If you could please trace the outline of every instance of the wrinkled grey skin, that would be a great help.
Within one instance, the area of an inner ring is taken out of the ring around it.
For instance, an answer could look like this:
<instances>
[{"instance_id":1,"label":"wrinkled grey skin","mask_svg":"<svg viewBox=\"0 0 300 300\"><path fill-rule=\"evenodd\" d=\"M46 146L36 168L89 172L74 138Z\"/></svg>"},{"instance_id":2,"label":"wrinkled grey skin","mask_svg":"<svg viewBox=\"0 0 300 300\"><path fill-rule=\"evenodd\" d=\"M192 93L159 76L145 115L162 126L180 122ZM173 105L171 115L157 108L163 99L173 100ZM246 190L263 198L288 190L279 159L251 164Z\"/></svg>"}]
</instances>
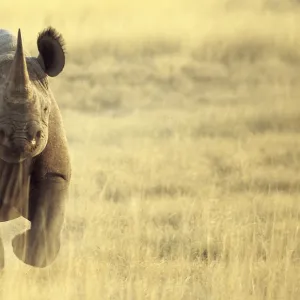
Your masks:
<instances>
[{"instance_id":1,"label":"wrinkled grey skin","mask_svg":"<svg viewBox=\"0 0 300 300\"><path fill-rule=\"evenodd\" d=\"M16 236L12 242L13 250L17 257L25 263L37 267L46 267L54 261L60 249L60 237L64 219L65 205L67 198L71 171L69 155L66 138L59 109L48 85L48 76L55 77L63 70L65 62L63 39L55 29L49 27L39 34L37 41L39 54L37 58L28 56L23 49L20 29L17 37L5 30L0 30L0 223L22 216L31 221L31 228L24 233ZM4 256L2 243L0 240L0 267L4 265Z\"/></svg>"}]
</instances>

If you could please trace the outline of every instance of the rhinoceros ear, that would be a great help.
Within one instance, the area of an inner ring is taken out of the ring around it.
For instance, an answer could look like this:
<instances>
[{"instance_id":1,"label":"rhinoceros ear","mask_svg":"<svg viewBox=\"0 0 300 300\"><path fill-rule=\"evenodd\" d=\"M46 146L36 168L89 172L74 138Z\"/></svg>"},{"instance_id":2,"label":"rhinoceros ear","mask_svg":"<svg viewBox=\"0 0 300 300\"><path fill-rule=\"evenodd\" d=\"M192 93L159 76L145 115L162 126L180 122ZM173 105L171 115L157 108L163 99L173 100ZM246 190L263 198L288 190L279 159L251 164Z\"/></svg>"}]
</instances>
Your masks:
<instances>
[{"instance_id":1,"label":"rhinoceros ear","mask_svg":"<svg viewBox=\"0 0 300 300\"><path fill-rule=\"evenodd\" d=\"M65 64L65 46L64 41L62 35L53 28L52 27L48 27L38 34L37 45L39 52L38 59L45 72L49 76L54 77L58 75L63 69Z\"/></svg>"}]
</instances>

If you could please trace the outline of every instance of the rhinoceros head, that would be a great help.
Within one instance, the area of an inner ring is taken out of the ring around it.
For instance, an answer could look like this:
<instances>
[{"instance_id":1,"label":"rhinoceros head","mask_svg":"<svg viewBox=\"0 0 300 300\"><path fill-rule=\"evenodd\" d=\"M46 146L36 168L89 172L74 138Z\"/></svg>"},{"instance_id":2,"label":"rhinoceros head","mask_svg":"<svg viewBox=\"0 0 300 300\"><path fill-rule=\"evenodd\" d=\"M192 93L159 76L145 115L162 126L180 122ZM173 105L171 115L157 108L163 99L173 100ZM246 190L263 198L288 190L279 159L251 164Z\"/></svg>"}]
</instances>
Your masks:
<instances>
[{"instance_id":1,"label":"rhinoceros head","mask_svg":"<svg viewBox=\"0 0 300 300\"><path fill-rule=\"evenodd\" d=\"M65 63L64 43L60 34L54 29L50 27L40 33L37 39L37 44L39 52L38 57L27 57L23 49L21 33L19 29L14 51L9 54L0 53L0 159L10 163L18 163L28 158L34 157L41 153L47 145L48 137L48 127L49 119L53 97L48 85L48 76L55 77L63 70Z\"/></svg>"}]
</instances>

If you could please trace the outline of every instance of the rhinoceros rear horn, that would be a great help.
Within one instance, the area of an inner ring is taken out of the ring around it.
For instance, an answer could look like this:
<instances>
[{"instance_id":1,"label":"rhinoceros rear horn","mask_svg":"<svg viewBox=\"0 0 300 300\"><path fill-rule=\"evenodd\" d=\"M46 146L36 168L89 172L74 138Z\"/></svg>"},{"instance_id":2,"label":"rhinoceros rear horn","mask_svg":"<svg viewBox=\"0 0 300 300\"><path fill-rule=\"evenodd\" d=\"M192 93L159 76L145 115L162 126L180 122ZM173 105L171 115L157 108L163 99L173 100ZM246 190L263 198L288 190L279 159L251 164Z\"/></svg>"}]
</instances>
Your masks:
<instances>
[{"instance_id":1,"label":"rhinoceros rear horn","mask_svg":"<svg viewBox=\"0 0 300 300\"><path fill-rule=\"evenodd\" d=\"M65 56L64 41L62 35L53 28L49 27L39 33L37 41L37 45L39 52L38 59L41 65L45 72L48 76L53 77L57 76L63 69L65 64Z\"/></svg>"}]
</instances>

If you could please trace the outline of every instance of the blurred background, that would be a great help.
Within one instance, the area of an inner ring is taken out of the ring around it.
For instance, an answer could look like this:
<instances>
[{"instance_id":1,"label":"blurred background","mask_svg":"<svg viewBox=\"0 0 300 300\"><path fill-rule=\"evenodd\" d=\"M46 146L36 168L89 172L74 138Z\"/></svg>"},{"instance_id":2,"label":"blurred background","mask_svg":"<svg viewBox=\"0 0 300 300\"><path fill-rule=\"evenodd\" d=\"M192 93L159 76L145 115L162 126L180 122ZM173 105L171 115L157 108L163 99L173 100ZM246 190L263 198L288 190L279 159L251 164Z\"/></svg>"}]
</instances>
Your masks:
<instances>
[{"instance_id":1,"label":"blurred background","mask_svg":"<svg viewBox=\"0 0 300 300\"><path fill-rule=\"evenodd\" d=\"M300 235L299 231L300 199L300 105L300 3L296 0L191 0L139 1L112 0L104 2L85 1L20 2L2 1L0 13L1 26L15 33L21 27L24 44L32 55L37 55L36 41L38 32L50 25L62 33L66 41L67 61L63 74L49 80L63 116L72 158L73 174L61 252L54 264L45 270L38 270L24 265L13 256L10 242L12 235L26 225L24 220L17 220L2 226L8 265L3 273L0 293L4 299L192 299L288 299L300 299Z\"/></svg>"}]
</instances>

